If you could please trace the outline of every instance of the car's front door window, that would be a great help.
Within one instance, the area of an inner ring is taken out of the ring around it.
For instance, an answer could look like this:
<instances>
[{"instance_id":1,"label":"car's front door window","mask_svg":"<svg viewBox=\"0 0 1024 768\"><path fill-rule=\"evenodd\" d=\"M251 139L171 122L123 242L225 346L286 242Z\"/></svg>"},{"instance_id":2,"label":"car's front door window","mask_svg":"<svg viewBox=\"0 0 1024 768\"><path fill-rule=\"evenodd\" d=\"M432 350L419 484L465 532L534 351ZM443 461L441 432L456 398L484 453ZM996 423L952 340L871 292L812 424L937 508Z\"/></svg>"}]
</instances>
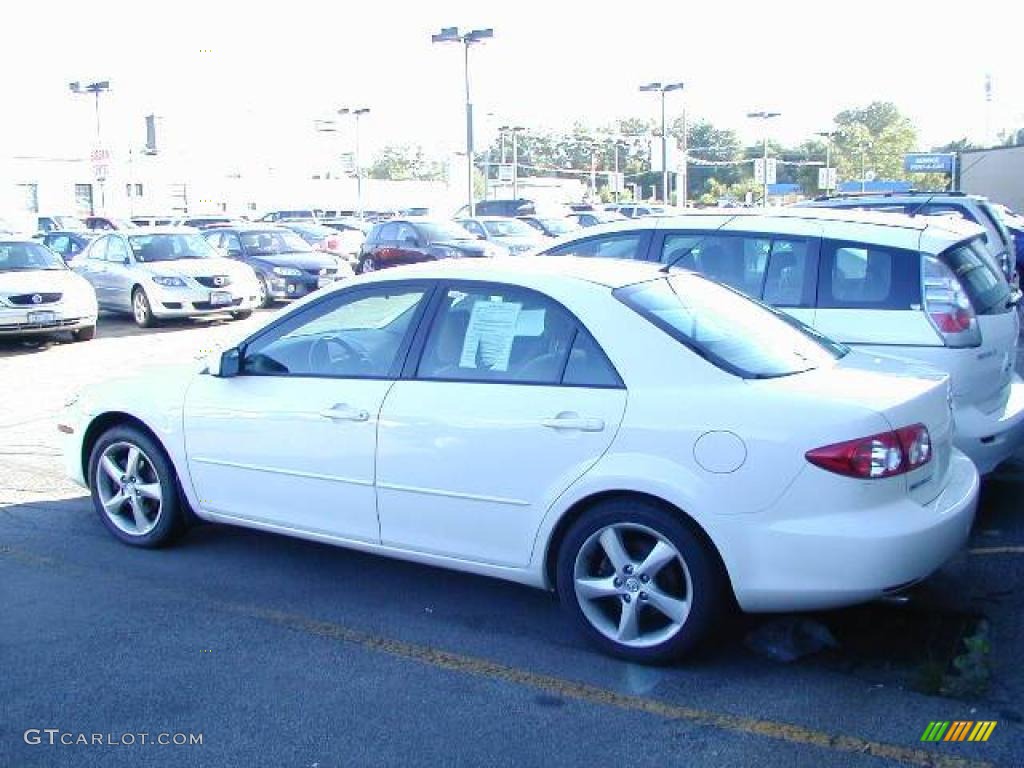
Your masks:
<instances>
[{"instance_id":1,"label":"car's front door window","mask_svg":"<svg viewBox=\"0 0 1024 768\"><path fill-rule=\"evenodd\" d=\"M382 378L395 375L415 317L426 293L426 287L379 286L366 290L347 291L317 303L271 327L245 345L241 372L245 375L351 378Z\"/></svg>"}]
</instances>

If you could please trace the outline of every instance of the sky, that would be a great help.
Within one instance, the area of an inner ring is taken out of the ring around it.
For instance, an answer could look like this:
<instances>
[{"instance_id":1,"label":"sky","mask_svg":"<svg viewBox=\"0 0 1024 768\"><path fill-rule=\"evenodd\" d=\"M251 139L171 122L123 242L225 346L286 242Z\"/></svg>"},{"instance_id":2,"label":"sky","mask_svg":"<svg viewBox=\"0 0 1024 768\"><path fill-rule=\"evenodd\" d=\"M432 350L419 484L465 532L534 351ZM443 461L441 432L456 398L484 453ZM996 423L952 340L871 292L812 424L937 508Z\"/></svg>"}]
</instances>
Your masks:
<instances>
[{"instance_id":1,"label":"sky","mask_svg":"<svg viewBox=\"0 0 1024 768\"><path fill-rule=\"evenodd\" d=\"M669 119L681 113L739 131L749 141L761 134L745 113L765 109L783 113L771 126L772 138L795 143L829 127L836 112L878 100L894 101L919 127L921 148L966 136L990 144L997 129L1024 126L1024 68L1020 64L1024 10L1019 3L996 0L976 6L913 0L806 1L802 0L612 3L571 0L376 2L293 2L282 4L150 0L144 4L13 0L6 9L0 64L4 77L0 155L79 155L95 141L92 101L69 93L67 82L110 79L112 91L102 99L103 140L116 154L144 144L144 114L160 115L160 143L186 160L227 169L258 164L270 166L352 148L351 119L340 134L317 134L312 125L344 105L370 107L361 131L364 164L383 144L418 143L431 152L456 151L465 142L461 46L431 44L430 35L445 26L494 28L493 39L469 51L479 146L487 142L499 124L514 123L536 130L568 128L578 119L598 128L621 116L657 116L657 96L638 92L639 84L655 80L686 82L684 92L668 94ZM992 78L992 108L985 107L985 74Z\"/></svg>"}]
</instances>

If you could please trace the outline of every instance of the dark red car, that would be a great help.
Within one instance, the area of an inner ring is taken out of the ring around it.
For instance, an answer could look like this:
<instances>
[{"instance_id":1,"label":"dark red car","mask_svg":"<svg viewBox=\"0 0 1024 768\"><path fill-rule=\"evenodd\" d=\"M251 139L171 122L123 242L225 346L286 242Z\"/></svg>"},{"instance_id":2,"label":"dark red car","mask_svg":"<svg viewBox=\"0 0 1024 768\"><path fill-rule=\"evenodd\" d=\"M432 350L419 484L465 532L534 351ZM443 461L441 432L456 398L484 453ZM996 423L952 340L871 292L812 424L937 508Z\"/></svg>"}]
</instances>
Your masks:
<instances>
[{"instance_id":1,"label":"dark red car","mask_svg":"<svg viewBox=\"0 0 1024 768\"><path fill-rule=\"evenodd\" d=\"M359 260L359 272L364 273L383 268L446 258L485 257L507 255L507 251L501 247L479 239L454 221L408 218L378 223L373 227L361 249Z\"/></svg>"}]
</instances>

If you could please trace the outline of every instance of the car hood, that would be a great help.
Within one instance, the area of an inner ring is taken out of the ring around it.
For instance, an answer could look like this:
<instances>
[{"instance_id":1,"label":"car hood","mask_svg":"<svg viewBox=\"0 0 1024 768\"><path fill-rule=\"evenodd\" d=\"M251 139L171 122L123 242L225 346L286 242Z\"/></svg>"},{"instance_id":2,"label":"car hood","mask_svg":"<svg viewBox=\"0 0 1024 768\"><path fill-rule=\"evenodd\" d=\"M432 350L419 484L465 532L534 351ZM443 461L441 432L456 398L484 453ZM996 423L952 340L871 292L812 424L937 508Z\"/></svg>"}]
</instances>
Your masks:
<instances>
[{"instance_id":1,"label":"car hood","mask_svg":"<svg viewBox=\"0 0 1024 768\"><path fill-rule=\"evenodd\" d=\"M213 258L187 259L139 263L138 267L149 274L154 275L181 277L192 277L222 275L228 275L240 279L246 276L251 276L251 270L235 261L227 258L217 257Z\"/></svg>"},{"instance_id":2,"label":"car hood","mask_svg":"<svg viewBox=\"0 0 1024 768\"><path fill-rule=\"evenodd\" d=\"M491 238L491 241L499 244L511 249L525 249L537 247L546 242L544 238L538 233L538 237L530 236L496 236Z\"/></svg>"},{"instance_id":3,"label":"car hood","mask_svg":"<svg viewBox=\"0 0 1024 768\"><path fill-rule=\"evenodd\" d=\"M271 266L292 267L305 270L331 268L336 266L335 260L331 257L321 253L313 252L295 252L266 255L256 255L249 258Z\"/></svg>"},{"instance_id":4,"label":"car hood","mask_svg":"<svg viewBox=\"0 0 1024 768\"><path fill-rule=\"evenodd\" d=\"M10 295L39 293L66 292L76 289L83 289L87 284L83 278L70 270L60 269L51 270L0 271L0 295Z\"/></svg>"},{"instance_id":5,"label":"car hood","mask_svg":"<svg viewBox=\"0 0 1024 768\"><path fill-rule=\"evenodd\" d=\"M474 254L483 255L488 251L488 242L474 239L468 239L466 240L447 240L435 241L430 244L431 246L452 248Z\"/></svg>"}]
</instances>

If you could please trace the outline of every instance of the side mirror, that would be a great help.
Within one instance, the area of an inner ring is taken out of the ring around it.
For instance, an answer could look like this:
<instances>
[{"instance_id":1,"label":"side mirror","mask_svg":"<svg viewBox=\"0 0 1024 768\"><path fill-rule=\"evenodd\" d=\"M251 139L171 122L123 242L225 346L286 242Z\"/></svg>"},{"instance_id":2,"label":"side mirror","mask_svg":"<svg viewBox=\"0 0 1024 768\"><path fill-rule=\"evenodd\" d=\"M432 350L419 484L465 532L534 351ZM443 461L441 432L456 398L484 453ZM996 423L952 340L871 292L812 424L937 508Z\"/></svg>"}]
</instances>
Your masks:
<instances>
[{"instance_id":1,"label":"side mirror","mask_svg":"<svg viewBox=\"0 0 1024 768\"><path fill-rule=\"evenodd\" d=\"M241 368L241 351L236 347L224 351L220 353L214 353L210 358L210 364L208 369L211 374L219 378L231 378L239 375Z\"/></svg>"},{"instance_id":2,"label":"side mirror","mask_svg":"<svg viewBox=\"0 0 1024 768\"><path fill-rule=\"evenodd\" d=\"M123 262L123 263L126 267L131 265L131 260L130 256L125 256Z\"/></svg>"}]
</instances>

